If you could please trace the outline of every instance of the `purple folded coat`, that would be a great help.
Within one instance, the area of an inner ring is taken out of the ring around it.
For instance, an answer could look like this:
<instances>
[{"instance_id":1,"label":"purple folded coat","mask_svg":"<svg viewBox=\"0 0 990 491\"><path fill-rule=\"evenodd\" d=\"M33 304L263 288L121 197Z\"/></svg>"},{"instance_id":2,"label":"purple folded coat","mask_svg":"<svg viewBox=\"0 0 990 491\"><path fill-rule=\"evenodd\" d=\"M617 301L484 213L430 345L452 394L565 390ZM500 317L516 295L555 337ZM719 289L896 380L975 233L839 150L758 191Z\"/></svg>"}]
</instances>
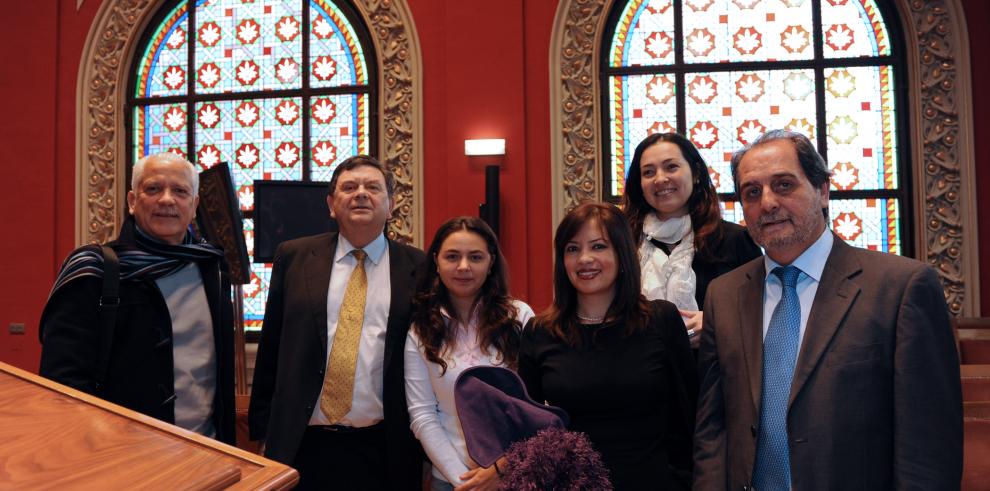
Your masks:
<instances>
[{"instance_id":1,"label":"purple folded coat","mask_svg":"<svg viewBox=\"0 0 990 491\"><path fill-rule=\"evenodd\" d=\"M552 427L565 428L569 421L567 413L562 409L537 402L530 398L522 381L514 371L501 367L480 366L470 368L461 373L455 383L455 405L465 439L468 454L480 467L489 467L508 450L512 443L530 438L543 429Z\"/></svg>"}]
</instances>

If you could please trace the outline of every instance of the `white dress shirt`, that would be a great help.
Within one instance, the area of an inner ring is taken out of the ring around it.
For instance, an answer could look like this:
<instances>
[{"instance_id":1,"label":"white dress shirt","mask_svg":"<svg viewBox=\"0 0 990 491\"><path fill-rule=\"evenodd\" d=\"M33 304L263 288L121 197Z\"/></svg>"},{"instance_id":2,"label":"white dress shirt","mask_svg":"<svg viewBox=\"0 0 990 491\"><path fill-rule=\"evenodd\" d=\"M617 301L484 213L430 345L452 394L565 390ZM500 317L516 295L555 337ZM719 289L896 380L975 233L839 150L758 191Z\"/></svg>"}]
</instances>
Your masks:
<instances>
[{"instance_id":1,"label":"white dress shirt","mask_svg":"<svg viewBox=\"0 0 990 491\"><path fill-rule=\"evenodd\" d=\"M798 343L799 349L803 341L809 316L827 259L832 247L834 238L831 232L827 227L820 237L790 264L801 270L796 287L801 309L801 320ZM763 338L767 333L772 314L782 295L782 283L779 277L771 273L773 269L781 265L764 254L766 273L763 308Z\"/></svg>"},{"instance_id":2,"label":"white dress shirt","mask_svg":"<svg viewBox=\"0 0 990 491\"><path fill-rule=\"evenodd\" d=\"M456 486L462 484L459 476L478 465L468 456L464 437L456 410L454 396L455 381L464 370L476 366L503 366L504 362L492 346L485 353L480 349L477 337L477 311L468 325L457 330L457 338L452 349L443 354L448 369L441 375L441 366L427 360L414 329L409 330L404 351L406 394L411 428L433 464L433 476ZM513 300L520 325L524 326L534 315L533 310L524 302ZM443 311L445 320L449 323L451 318Z\"/></svg>"},{"instance_id":3,"label":"white dress shirt","mask_svg":"<svg viewBox=\"0 0 990 491\"><path fill-rule=\"evenodd\" d=\"M387 241L383 233L363 248L367 255L365 266L367 281L367 295L362 329L354 378L353 398L350 410L337 424L345 426L364 427L376 424L384 419L383 406L383 391L384 349L391 296L390 269ZM331 352L342 302L349 279L358 262L350 252L356 248L343 236L339 234L331 272L327 300L327 359ZM328 425L332 424L321 411L320 404L317 404L310 418L309 425Z\"/></svg>"}]
</instances>

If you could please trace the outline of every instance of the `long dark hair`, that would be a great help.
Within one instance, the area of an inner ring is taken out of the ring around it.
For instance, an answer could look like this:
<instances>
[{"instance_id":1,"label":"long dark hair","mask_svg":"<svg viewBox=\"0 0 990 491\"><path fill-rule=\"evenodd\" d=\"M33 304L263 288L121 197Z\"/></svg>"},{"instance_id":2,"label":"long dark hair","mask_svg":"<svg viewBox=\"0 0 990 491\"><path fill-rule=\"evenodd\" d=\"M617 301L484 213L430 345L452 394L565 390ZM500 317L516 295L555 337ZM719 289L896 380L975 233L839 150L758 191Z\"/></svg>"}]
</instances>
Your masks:
<instances>
[{"instance_id":1,"label":"long dark hair","mask_svg":"<svg viewBox=\"0 0 990 491\"><path fill-rule=\"evenodd\" d=\"M641 293L641 275L636 246L629 225L619 209L608 203L586 202L571 210L557 227L554 240L554 269L553 274L554 300L550 307L539 316L538 324L545 327L557 337L572 346L580 345L581 339L577 318L577 293L568 276L564 263L564 255L566 246L587 222L596 222L615 251L619 270L616 280L615 295L606 313L606 318L617 319L624 323L627 335L645 328L649 313L648 303Z\"/></svg>"},{"instance_id":2,"label":"long dark hair","mask_svg":"<svg viewBox=\"0 0 990 491\"><path fill-rule=\"evenodd\" d=\"M661 142L668 142L677 145L688 164L692 173L693 189L687 204L694 234L695 253L712 260L706 246L709 240L716 241L721 238L721 212L717 193L710 177L706 163L694 145L686 138L676 133L659 133L647 136L636 147L625 182L622 206L626 217L632 229L637 245L642 241L643 225L647 216L655 211L645 199L641 182L641 164L643 153L652 146Z\"/></svg>"},{"instance_id":3,"label":"long dark hair","mask_svg":"<svg viewBox=\"0 0 990 491\"><path fill-rule=\"evenodd\" d=\"M456 338L454 322L449 327L440 311L444 309L456 319L456 313L451 302L447 288L439 278L437 258L443 243L453 232L466 231L479 235L486 243L493 263L475 301L479 313L478 338L482 352L494 347L498 351L503 363L513 369L518 363L520 323L516 318L518 312L509 295L507 264L501 252L494 232L485 222L475 217L463 216L450 219L437 230L426 256L425 269L417 287L412 316L413 328L421 342L427 359L441 367L441 374L445 373L447 364L443 357ZM458 319L464 323L469 319Z\"/></svg>"}]
</instances>

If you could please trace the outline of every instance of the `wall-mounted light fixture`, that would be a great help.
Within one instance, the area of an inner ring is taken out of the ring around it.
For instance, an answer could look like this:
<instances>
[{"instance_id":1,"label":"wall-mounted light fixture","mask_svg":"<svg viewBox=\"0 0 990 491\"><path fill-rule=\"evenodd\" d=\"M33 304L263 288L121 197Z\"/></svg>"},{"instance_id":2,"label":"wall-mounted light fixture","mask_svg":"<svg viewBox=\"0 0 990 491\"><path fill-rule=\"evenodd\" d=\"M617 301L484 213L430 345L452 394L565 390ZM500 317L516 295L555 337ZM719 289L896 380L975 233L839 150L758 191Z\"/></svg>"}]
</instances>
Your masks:
<instances>
[{"instance_id":1,"label":"wall-mounted light fixture","mask_svg":"<svg viewBox=\"0 0 990 491\"><path fill-rule=\"evenodd\" d=\"M498 237L499 231L499 219L500 215L499 206L499 168L505 154L505 139L474 139L465 141L465 155L469 157L498 157L485 167L485 202L479 205L479 214L482 219L487 222Z\"/></svg>"},{"instance_id":2,"label":"wall-mounted light fixture","mask_svg":"<svg viewBox=\"0 0 990 491\"><path fill-rule=\"evenodd\" d=\"M505 139L474 139L472 140L465 140L465 156L494 156L505 155Z\"/></svg>"}]
</instances>

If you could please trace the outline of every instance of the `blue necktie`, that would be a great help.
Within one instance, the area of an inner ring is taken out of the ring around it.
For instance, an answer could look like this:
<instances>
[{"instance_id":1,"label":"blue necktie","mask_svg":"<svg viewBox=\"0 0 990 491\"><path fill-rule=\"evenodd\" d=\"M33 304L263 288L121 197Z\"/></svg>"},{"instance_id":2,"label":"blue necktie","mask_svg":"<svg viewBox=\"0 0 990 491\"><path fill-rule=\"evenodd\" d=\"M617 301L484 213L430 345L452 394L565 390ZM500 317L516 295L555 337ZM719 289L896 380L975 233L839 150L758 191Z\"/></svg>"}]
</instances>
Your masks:
<instances>
[{"instance_id":1,"label":"blue necktie","mask_svg":"<svg viewBox=\"0 0 990 491\"><path fill-rule=\"evenodd\" d=\"M783 285L781 298L773 311L763 345L762 399L753 483L755 491L785 491L791 488L787 426L787 407L792 379L797 357L801 317L800 303L796 290L796 283L801 270L794 266L775 267L772 273L780 279Z\"/></svg>"}]
</instances>

